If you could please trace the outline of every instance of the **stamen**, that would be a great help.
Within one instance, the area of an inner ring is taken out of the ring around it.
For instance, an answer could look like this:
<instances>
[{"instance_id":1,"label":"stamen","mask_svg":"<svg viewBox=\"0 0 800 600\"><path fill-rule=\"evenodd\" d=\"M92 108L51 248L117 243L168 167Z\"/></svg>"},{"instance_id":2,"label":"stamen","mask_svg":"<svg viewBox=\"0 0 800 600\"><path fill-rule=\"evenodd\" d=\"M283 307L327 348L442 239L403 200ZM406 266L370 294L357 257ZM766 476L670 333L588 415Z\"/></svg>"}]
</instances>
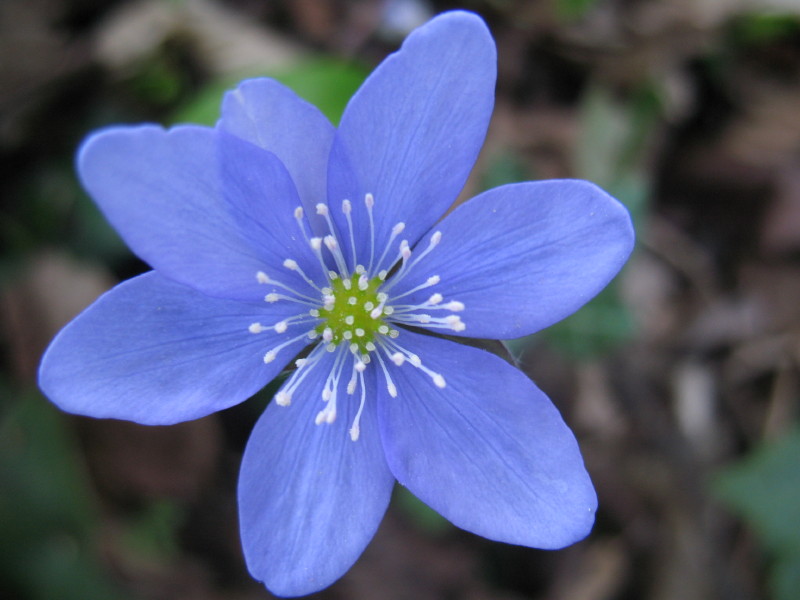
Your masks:
<instances>
[{"instance_id":1,"label":"stamen","mask_svg":"<svg viewBox=\"0 0 800 600\"><path fill-rule=\"evenodd\" d=\"M269 285L286 290L296 296L316 305L318 302L317 298L303 294L290 286L282 282L272 278L262 271L257 271L256 277L259 284ZM288 300L301 303L308 303L306 302L301 302L295 298L287 296L283 296L275 293L266 294L265 301L270 302L275 302L282 299ZM297 263L289 259L291 265Z\"/></svg>"},{"instance_id":2,"label":"stamen","mask_svg":"<svg viewBox=\"0 0 800 600\"><path fill-rule=\"evenodd\" d=\"M391 397L397 397L397 389L394 383L382 358L380 353L375 353L376 358L377 358L386 381L387 388L388 392Z\"/></svg>"},{"instance_id":3,"label":"stamen","mask_svg":"<svg viewBox=\"0 0 800 600\"><path fill-rule=\"evenodd\" d=\"M288 269L297 272L309 286L318 291L320 291L320 289L305 273L295 260L291 259L287 259L283 261L283 266Z\"/></svg>"},{"instance_id":4,"label":"stamen","mask_svg":"<svg viewBox=\"0 0 800 600\"><path fill-rule=\"evenodd\" d=\"M354 229L351 216L352 206L349 199L344 199L342 205L342 212L344 213L348 226L349 235L352 257L352 264L355 265L357 261L354 233Z\"/></svg>"},{"instance_id":5,"label":"stamen","mask_svg":"<svg viewBox=\"0 0 800 600\"><path fill-rule=\"evenodd\" d=\"M304 333L280 344L277 346L271 349L265 354L263 358L264 362L268 364L273 361L276 357L277 353L282 349L310 335L311 332L304 332Z\"/></svg>"},{"instance_id":6,"label":"stamen","mask_svg":"<svg viewBox=\"0 0 800 600\"><path fill-rule=\"evenodd\" d=\"M322 346L317 346L306 359L298 359L295 364L299 367L290 377L275 397L276 403L281 406L287 406L291 403L291 399L294 392L316 365L324 354L322 350Z\"/></svg>"},{"instance_id":7,"label":"stamen","mask_svg":"<svg viewBox=\"0 0 800 600\"><path fill-rule=\"evenodd\" d=\"M396 238L405 228L405 223L399 222L392 228L389 240L386 244L382 253L376 265L379 270L386 256L390 249L393 242ZM382 280L386 277L381 277Z\"/></svg>"},{"instance_id":8,"label":"stamen","mask_svg":"<svg viewBox=\"0 0 800 600\"><path fill-rule=\"evenodd\" d=\"M367 271L371 273L373 268L375 236L374 217L373 213L374 199L373 195L370 192L365 194L364 202L367 210L369 221L370 258Z\"/></svg>"},{"instance_id":9,"label":"stamen","mask_svg":"<svg viewBox=\"0 0 800 600\"><path fill-rule=\"evenodd\" d=\"M340 273L344 276L347 272L347 267L342 253L338 243L333 235L327 235L322 239L325 245L331 253L336 263Z\"/></svg>"},{"instance_id":10,"label":"stamen","mask_svg":"<svg viewBox=\"0 0 800 600\"><path fill-rule=\"evenodd\" d=\"M440 231L436 231L430 238L427 248L417 255L409 265L407 260L404 256L404 262L401 268L398 272L386 286L385 291L387 291L394 286L417 264L435 248L440 243L442 235Z\"/></svg>"},{"instance_id":11,"label":"stamen","mask_svg":"<svg viewBox=\"0 0 800 600\"><path fill-rule=\"evenodd\" d=\"M358 440L360 436L360 420L365 404L366 394L366 390L363 373L363 368L359 370L355 369L358 371L359 382L361 386L361 397L358 410L351 427L349 431L351 439L354 442ZM357 363L357 365L364 365L364 363Z\"/></svg>"}]
</instances>

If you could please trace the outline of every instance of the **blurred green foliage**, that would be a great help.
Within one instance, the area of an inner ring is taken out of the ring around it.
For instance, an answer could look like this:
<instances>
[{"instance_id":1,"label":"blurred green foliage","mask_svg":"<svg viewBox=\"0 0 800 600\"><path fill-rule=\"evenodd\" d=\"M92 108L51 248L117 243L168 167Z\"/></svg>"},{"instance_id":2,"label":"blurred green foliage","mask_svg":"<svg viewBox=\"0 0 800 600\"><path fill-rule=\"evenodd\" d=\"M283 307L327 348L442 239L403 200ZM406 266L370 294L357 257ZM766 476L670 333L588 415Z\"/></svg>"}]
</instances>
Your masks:
<instances>
[{"instance_id":1,"label":"blurred green foliage","mask_svg":"<svg viewBox=\"0 0 800 600\"><path fill-rule=\"evenodd\" d=\"M58 411L37 393L22 393L5 405L0 420L0 519L3 528L0 537L0 587L0 591L31 600L112 600L124 597L108 578L99 562L96 548L99 520L87 475L82 468L76 442ZM5 398L12 398L11 389L2 389Z\"/></svg>"},{"instance_id":2,"label":"blurred green foliage","mask_svg":"<svg viewBox=\"0 0 800 600\"><path fill-rule=\"evenodd\" d=\"M719 472L713 482L713 489L717 496L753 530L772 559L769 580L770 587L774 600L795 600L800 589L800 426L779 439L766 443L738 462L728 466Z\"/></svg>"},{"instance_id":3,"label":"blurred green foliage","mask_svg":"<svg viewBox=\"0 0 800 600\"><path fill-rule=\"evenodd\" d=\"M320 57L299 62L291 67L279 71L248 75L271 77L291 88L300 96L316 106L335 124L339 121L347 103L366 77L367 71L351 63L326 57ZM174 115L173 123L195 123L213 126L218 119L221 100L224 92L235 87L243 77L232 77L212 82L191 101Z\"/></svg>"}]
</instances>

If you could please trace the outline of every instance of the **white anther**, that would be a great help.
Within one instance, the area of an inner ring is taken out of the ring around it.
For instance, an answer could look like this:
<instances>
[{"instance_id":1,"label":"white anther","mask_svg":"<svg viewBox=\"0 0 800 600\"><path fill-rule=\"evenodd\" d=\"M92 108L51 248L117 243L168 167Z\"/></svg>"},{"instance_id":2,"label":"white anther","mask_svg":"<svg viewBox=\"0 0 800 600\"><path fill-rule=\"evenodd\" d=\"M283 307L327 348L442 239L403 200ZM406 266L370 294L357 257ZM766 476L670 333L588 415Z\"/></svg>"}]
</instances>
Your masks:
<instances>
[{"instance_id":1,"label":"white anther","mask_svg":"<svg viewBox=\"0 0 800 600\"><path fill-rule=\"evenodd\" d=\"M299 206L294 209L294 215L297 220L302 219L302 218L304 214L303 207Z\"/></svg>"},{"instance_id":2,"label":"white anther","mask_svg":"<svg viewBox=\"0 0 800 600\"><path fill-rule=\"evenodd\" d=\"M351 343L349 347L349 350L354 354L358 352L359 348L358 344L354 343Z\"/></svg>"},{"instance_id":3,"label":"white anther","mask_svg":"<svg viewBox=\"0 0 800 600\"><path fill-rule=\"evenodd\" d=\"M357 361L354 368L359 372L363 372L366 368L366 363L365 363L361 361Z\"/></svg>"},{"instance_id":4,"label":"white anther","mask_svg":"<svg viewBox=\"0 0 800 600\"><path fill-rule=\"evenodd\" d=\"M383 309L384 314L388 315L386 316L393 314L394 312L394 308L391 306L385 306Z\"/></svg>"},{"instance_id":5,"label":"white anther","mask_svg":"<svg viewBox=\"0 0 800 600\"><path fill-rule=\"evenodd\" d=\"M366 290L369 286L369 281L365 274L361 274L358 280L358 288L363 291Z\"/></svg>"},{"instance_id":6,"label":"white anther","mask_svg":"<svg viewBox=\"0 0 800 600\"><path fill-rule=\"evenodd\" d=\"M287 330L288 324L286 321L280 321L274 325L274 330L278 333L283 333Z\"/></svg>"},{"instance_id":7,"label":"white anther","mask_svg":"<svg viewBox=\"0 0 800 600\"><path fill-rule=\"evenodd\" d=\"M303 367L308 361L309 360L305 358L302 358L295 360L295 364L298 369Z\"/></svg>"},{"instance_id":8,"label":"white anther","mask_svg":"<svg viewBox=\"0 0 800 600\"><path fill-rule=\"evenodd\" d=\"M335 299L336 301L335 295L331 294L327 294L323 296L323 307L326 309L330 310L333 306L335 303Z\"/></svg>"},{"instance_id":9,"label":"white anther","mask_svg":"<svg viewBox=\"0 0 800 600\"><path fill-rule=\"evenodd\" d=\"M248 328L250 333L256 334L261 332L265 330L265 329L260 323L256 322L257 323L252 323Z\"/></svg>"},{"instance_id":10,"label":"white anther","mask_svg":"<svg viewBox=\"0 0 800 600\"><path fill-rule=\"evenodd\" d=\"M298 266L298 264L295 260L291 259L287 259L283 261L283 266L291 270L297 270Z\"/></svg>"},{"instance_id":11,"label":"white anther","mask_svg":"<svg viewBox=\"0 0 800 600\"><path fill-rule=\"evenodd\" d=\"M276 356L276 352L271 350L264 355L263 360L266 364L270 363L274 360Z\"/></svg>"},{"instance_id":12,"label":"white anther","mask_svg":"<svg viewBox=\"0 0 800 600\"><path fill-rule=\"evenodd\" d=\"M361 337L363 337L365 334L365 330L362 328L356 328L355 332L356 336Z\"/></svg>"},{"instance_id":13,"label":"white anther","mask_svg":"<svg viewBox=\"0 0 800 600\"><path fill-rule=\"evenodd\" d=\"M351 279L347 278L343 278L342 283L343 287L347 290L351 290L352 288L352 283Z\"/></svg>"},{"instance_id":14,"label":"white anther","mask_svg":"<svg viewBox=\"0 0 800 600\"><path fill-rule=\"evenodd\" d=\"M352 208L351 203L348 199L344 199L342 203L342 212L347 215L351 213Z\"/></svg>"},{"instance_id":15,"label":"white anther","mask_svg":"<svg viewBox=\"0 0 800 600\"><path fill-rule=\"evenodd\" d=\"M393 236L399 235L405 228L405 223L403 222L399 222L392 228L391 232Z\"/></svg>"},{"instance_id":16,"label":"white anther","mask_svg":"<svg viewBox=\"0 0 800 600\"><path fill-rule=\"evenodd\" d=\"M329 401L332 396L332 392L330 389L326 388L322 391L321 397L322 396L323 401Z\"/></svg>"},{"instance_id":17,"label":"white anther","mask_svg":"<svg viewBox=\"0 0 800 600\"><path fill-rule=\"evenodd\" d=\"M367 351L372 352L376 349L376 347L374 343L370 341L365 344L365 347Z\"/></svg>"},{"instance_id":18,"label":"white anther","mask_svg":"<svg viewBox=\"0 0 800 600\"><path fill-rule=\"evenodd\" d=\"M336 344L332 343L328 343L326 347L325 346L326 351L330 352L334 352L336 348Z\"/></svg>"},{"instance_id":19,"label":"white anther","mask_svg":"<svg viewBox=\"0 0 800 600\"><path fill-rule=\"evenodd\" d=\"M325 342L331 342L333 338L333 332L331 328L327 327L323 330L322 337Z\"/></svg>"},{"instance_id":20,"label":"white anther","mask_svg":"<svg viewBox=\"0 0 800 600\"><path fill-rule=\"evenodd\" d=\"M392 338L397 338L399 335L399 331L395 329L391 329L389 332L389 337Z\"/></svg>"},{"instance_id":21,"label":"white anther","mask_svg":"<svg viewBox=\"0 0 800 600\"><path fill-rule=\"evenodd\" d=\"M400 253L404 261L408 260L411 255L411 250L406 239L401 242Z\"/></svg>"},{"instance_id":22,"label":"white anther","mask_svg":"<svg viewBox=\"0 0 800 600\"><path fill-rule=\"evenodd\" d=\"M388 333L389 331L389 327L386 325L381 325L378 327L378 331L379 333L384 335Z\"/></svg>"},{"instance_id":23,"label":"white anther","mask_svg":"<svg viewBox=\"0 0 800 600\"><path fill-rule=\"evenodd\" d=\"M407 358L408 358L409 362L415 367L420 367L422 363L420 358L418 355L414 354L409 354Z\"/></svg>"},{"instance_id":24,"label":"white anther","mask_svg":"<svg viewBox=\"0 0 800 600\"><path fill-rule=\"evenodd\" d=\"M435 293L428 299L427 304L432 305L436 305L442 302L443 298L442 294L438 293Z\"/></svg>"},{"instance_id":25,"label":"white anther","mask_svg":"<svg viewBox=\"0 0 800 600\"><path fill-rule=\"evenodd\" d=\"M360 275L366 272L366 268L363 265L359 264L357 264L355 269L355 273Z\"/></svg>"},{"instance_id":26,"label":"white anther","mask_svg":"<svg viewBox=\"0 0 800 600\"><path fill-rule=\"evenodd\" d=\"M377 297L377 300L381 303L385 303L388 299L388 294L387 294L383 292L379 292L376 297Z\"/></svg>"},{"instance_id":27,"label":"white anther","mask_svg":"<svg viewBox=\"0 0 800 600\"><path fill-rule=\"evenodd\" d=\"M364 304L364 308L366 311L370 311L375 308L375 304L373 302L369 301Z\"/></svg>"},{"instance_id":28,"label":"white anther","mask_svg":"<svg viewBox=\"0 0 800 600\"><path fill-rule=\"evenodd\" d=\"M434 374L432 378L435 385L440 388L445 388L446 384L445 380L442 375L438 374Z\"/></svg>"},{"instance_id":29,"label":"white anther","mask_svg":"<svg viewBox=\"0 0 800 600\"><path fill-rule=\"evenodd\" d=\"M387 382L387 389L391 397L397 397L397 390L395 384L392 382Z\"/></svg>"},{"instance_id":30,"label":"white anther","mask_svg":"<svg viewBox=\"0 0 800 600\"><path fill-rule=\"evenodd\" d=\"M318 318L320 315L320 314L319 310L315 309L311 309L310 311L309 309L309 315L312 317Z\"/></svg>"},{"instance_id":31,"label":"white anther","mask_svg":"<svg viewBox=\"0 0 800 600\"><path fill-rule=\"evenodd\" d=\"M316 208L316 213L319 215L323 216L327 216L329 211L328 212L328 207L326 204L322 203L318 203L315 208Z\"/></svg>"},{"instance_id":32,"label":"white anther","mask_svg":"<svg viewBox=\"0 0 800 600\"><path fill-rule=\"evenodd\" d=\"M270 293L265 296L265 301L269 303L273 303L278 301L280 298L278 294L276 293Z\"/></svg>"},{"instance_id":33,"label":"white anther","mask_svg":"<svg viewBox=\"0 0 800 600\"><path fill-rule=\"evenodd\" d=\"M384 281L388 273L388 271L386 270L381 270L378 274L378 278L382 281Z\"/></svg>"},{"instance_id":34,"label":"white anther","mask_svg":"<svg viewBox=\"0 0 800 600\"><path fill-rule=\"evenodd\" d=\"M352 296L348 298L348 304L352 305L356 305L358 301L356 297L354 296Z\"/></svg>"},{"instance_id":35,"label":"white anther","mask_svg":"<svg viewBox=\"0 0 800 600\"><path fill-rule=\"evenodd\" d=\"M348 325L353 325L355 320L353 315L347 315L345 318L345 323Z\"/></svg>"},{"instance_id":36,"label":"white anther","mask_svg":"<svg viewBox=\"0 0 800 600\"><path fill-rule=\"evenodd\" d=\"M334 271L328 271L328 276L332 281L338 279L338 273Z\"/></svg>"},{"instance_id":37,"label":"white anther","mask_svg":"<svg viewBox=\"0 0 800 600\"><path fill-rule=\"evenodd\" d=\"M383 313L384 309L381 305L370 312L370 317L373 319L378 319Z\"/></svg>"},{"instance_id":38,"label":"white anther","mask_svg":"<svg viewBox=\"0 0 800 600\"><path fill-rule=\"evenodd\" d=\"M318 237L314 237L309 240L312 249L316 251L321 250L322 244L322 238Z\"/></svg>"},{"instance_id":39,"label":"white anther","mask_svg":"<svg viewBox=\"0 0 800 600\"><path fill-rule=\"evenodd\" d=\"M328 235L323 238L324 245L332 252L338 248L338 244L335 239L332 235Z\"/></svg>"},{"instance_id":40,"label":"white anther","mask_svg":"<svg viewBox=\"0 0 800 600\"><path fill-rule=\"evenodd\" d=\"M405 357L402 353L398 352L396 352L390 356L391 360L393 361L395 365L400 366L402 366L405 361Z\"/></svg>"},{"instance_id":41,"label":"white anther","mask_svg":"<svg viewBox=\"0 0 800 600\"><path fill-rule=\"evenodd\" d=\"M462 302L458 301L451 301L442 306L447 310L455 312L459 312L464 310L465 306Z\"/></svg>"},{"instance_id":42,"label":"white anther","mask_svg":"<svg viewBox=\"0 0 800 600\"><path fill-rule=\"evenodd\" d=\"M348 340L352 339L353 335L352 331L348 330L346 330L342 333L342 337L347 340Z\"/></svg>"},{"instance_id":43,"label":"white anther","mask_svg":"<svg viewBox=\"0 0 800 600\"><path fill-rule=\"evenodd\" d=\"M289 406L291 403L291 394L279 390L275 396L276 403L280 406Z\"/></svg>"},{"instance_id":44,"label":"white anther","mask_svg":"<svg viewBox=\"0 0 800 600\"><path fill-rule=\"evenodd\" d=\"M442 237L441 231L436 231L432 236L429 242L431 246L436 246L441 241L441 237Z\"/></svg>"},{"instance_id":45,"label":"white anther","mask_svg":"<svg viewBox=\"0 0 800 600\"><path fill-rule=\"evenodd\" d=\"M258 271L256 275L257 280L259 284L264 284L269 283L270 280L267 274L262 271Z\"/></svg>"},{"instance_id":46,"label":"white anther","mask_svg":"<svg viewBox=\"0 0 800 600\"><path fill-rule=\"evenodd\" d=\"M368 208L372 208L374 205L374 198L372 194L371 193L367 193L366 192L364 202L365 200L365 204Z\"/></svg>"},{"instance_id":47,"label":"white anther","mask_svg":"<svg viewBox=\"0 0 800 600\"><path fill-rule=\"evenodd\" d=\"M439 275L433 275L426 280L426 284L429 286L435 285L439 283L441 279Z\"/></svg>"}]
</instances>

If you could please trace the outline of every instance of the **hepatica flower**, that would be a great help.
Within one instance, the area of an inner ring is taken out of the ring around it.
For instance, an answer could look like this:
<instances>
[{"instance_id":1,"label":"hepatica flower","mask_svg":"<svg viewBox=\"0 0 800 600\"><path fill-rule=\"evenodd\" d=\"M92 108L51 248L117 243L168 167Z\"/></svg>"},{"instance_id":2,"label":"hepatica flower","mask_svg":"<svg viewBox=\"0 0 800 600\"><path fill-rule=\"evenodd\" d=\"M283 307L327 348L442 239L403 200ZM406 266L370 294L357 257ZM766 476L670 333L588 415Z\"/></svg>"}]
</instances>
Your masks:
<instances>
[{"instance_id":1,"label":"hepatica flower","mask_svg":"<svg viewBox=\"0 0 800 600\"><path fill-rule=\"evenodd\" d=\"M82 183L126 242L154 270L114 287L57 335L42 360L39 385L60 408L73 413L164 425L201 417L248 399L288 366L294 368L254 428L243 458L238 491L243 548L250 572L277 595L303 595L330 585L354 563L378 528L396 480L458 527L503 542L553 550L582 539L592 527L597 499L574 438L547 397L519 371L491 353L450 340L461 337L505 339L533 333L569 315L604 287L627 259L634 241L629 215L621 205L590 183L571 180L518 183L483 192L442 219L464 184L482 144L493 107L496 61L494 42L481 19L470 13L446 13L412 33L399 51L386 59L355 94L336 129L319 111L273 80L247 80L225 96L217 127L180 126L168 131L156 126L115 127L92 134L79 151L78 168Z\"/></svg>"}]
</instances>

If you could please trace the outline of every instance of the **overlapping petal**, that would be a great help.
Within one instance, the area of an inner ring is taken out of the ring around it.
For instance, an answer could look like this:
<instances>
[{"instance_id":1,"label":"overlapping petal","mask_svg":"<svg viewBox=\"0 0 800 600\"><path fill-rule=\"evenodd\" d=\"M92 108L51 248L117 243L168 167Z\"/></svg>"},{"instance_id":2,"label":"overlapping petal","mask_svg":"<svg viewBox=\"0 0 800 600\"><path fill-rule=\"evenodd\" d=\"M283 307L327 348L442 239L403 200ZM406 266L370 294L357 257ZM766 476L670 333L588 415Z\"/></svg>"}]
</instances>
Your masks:
<instances>
[{"instance_id":1,"label":"overlapping petal","mask_svg":"<svg viewBox=\"0 0 800 600\"><path fill-rule=\"evenodd\" d=\"M321 394L326 378L334 367L335 355L320 349L325 355L300 386L291 405L285 408L272 402L255 427L244 454L239 481L239 505L241 536L249 571L275 594L289 596L305 595L328 586L352 566L375 533L388 504L394 480L386 464L378 432L373 370L366 371L367 401L361 419L361 436L353 443L348 433L359 405L360 389L352 396L345 394L352 359L348 358L338 390L338 415L334 423L315 425L315 415L325 407Z\"/></svg>"},{"instance_id":2,"label":"overlapping petal","mask_svg":"<svg viewBox=\"0 0 800 600\"><path fill-rule=\"evenodd\" d=\"M273 80L261 78L243 81L235 90L226 93L222 105L220 128L275 154L286 167L299 193L300 199L308 214L313 215L314 206L320 202L324 202L327 196L326 171L329 153L334 134L334 127L316 107L298 97L292 90Z\"/></svg>"},{"instance_id":3,"label":"overlapping petal","mask_svg":"<svg viewBox=\"0 0 800 600\"><path fill-rule=\"evenodd\" d=\"M242 234L250 245L258 250L258 256L263 259L268 274L288 283L305 294L318 294L299 275L283 266L284 260L293 259L310 277L324 278L324 274L307 241L310 232L305 218L299 224L294 211L300 204L296 189L288 171L276 155L228 133L221 132L218 137L219 162L223 194L229 209ZM255 271L249 277L255 278Z\"/></svg>"},{"instance_id":4,"label":"overlapping petal","mask_svg":"<svg viewBox=\"0 0 800 600\"><path fill-rule=\"evenodd\" d=\"M407 363L392 373L400 395L394 399L379 388L379 422L388 464L398 481L437 511L459 527L494 540L547 549L563 547L587 536L594 519L596 497L582 460L577 443L550 400L522 373L490 353L440 339L404 331L397 341L422 358L422 364L446 377L446 388L435 387L427 375Z\"/></svg>"},{"instance_id":5,"label":"overlapping petal","mask_svg":"<svg viewBox=\"0 0 800 600\"><path fill-rule=\"evenodd\" d=\"M345 197L353 201L353 220L360 235L356 242L359 257L370 256L369 223L363 201L365 192L375 197L375 241L379 254L388 238L392 227L399 222L407 224L403 236L413 244L448 208L464 185L483 142L493 107L496 70L496 53L494 43L483 21L471 13L451 12L434 19L411 34L398 52L388 57L370 76L347 105L333 144L329 169L329 199L341 231L345 231L346 223L338 207Z\"/></svg>"},{"instance_id":6,"label":"overlapping petal","mask_svg":"<svg viewBox=\"0 0 800 600\"><path fill-rule=\"evenodd\" d=\"M277 361L264 365L264 353L281 339L271 330L255 335L248 332L250 324L260 321L267 325L285 318L287 307L263 303L259 305L212 298L151 272L120 284L105 294L61 331L45 353L40 367L39 382L42 389L52 401L65 411L101 418L125 419L144 424L170 424L201 417L236 404L248 398L278 374L286 361L302 348L303 342L284 352Z\"/></svg>"},{"instance_id":7,"label":"overlapping petal","mask_svg":"<svg viewBox=\"0 0 800 600\"><path fill-rule=\"evenodd\" d=\"M412 289L432 275L439 275L442 282L435 287L408 295L409 304L423 302L434 291L442 293L446 299L464 302L465 309L460 315L467 328L453 335L501 339L520 337L542 329L573 313L606 286L626 261L633 247L634 235L628 211L594 184L577 180L552 180L506 185L483 193L454 210L434 229L443 233L439 245L419 262L392 291L395 296ZM421 250L428 245L430 234L417 245Z\"/></svg>"},{"instance_id":8,"label":"overlapping petal","mask_svg":"<svg viewBox=\"0 0 800 600\"><path fill-rule=\"evenodd\" d=\"M223 198L217 162L216 133L208 128L185 126L166 131L156 126L109 128L88 138L79 151L78 170L82 183L110 222L134 252L165 276L213 296L254 301L263 297L263 290L258 285L254 274L265 266L256 251L241 234Z\"/></svg>"}]
</instances>

